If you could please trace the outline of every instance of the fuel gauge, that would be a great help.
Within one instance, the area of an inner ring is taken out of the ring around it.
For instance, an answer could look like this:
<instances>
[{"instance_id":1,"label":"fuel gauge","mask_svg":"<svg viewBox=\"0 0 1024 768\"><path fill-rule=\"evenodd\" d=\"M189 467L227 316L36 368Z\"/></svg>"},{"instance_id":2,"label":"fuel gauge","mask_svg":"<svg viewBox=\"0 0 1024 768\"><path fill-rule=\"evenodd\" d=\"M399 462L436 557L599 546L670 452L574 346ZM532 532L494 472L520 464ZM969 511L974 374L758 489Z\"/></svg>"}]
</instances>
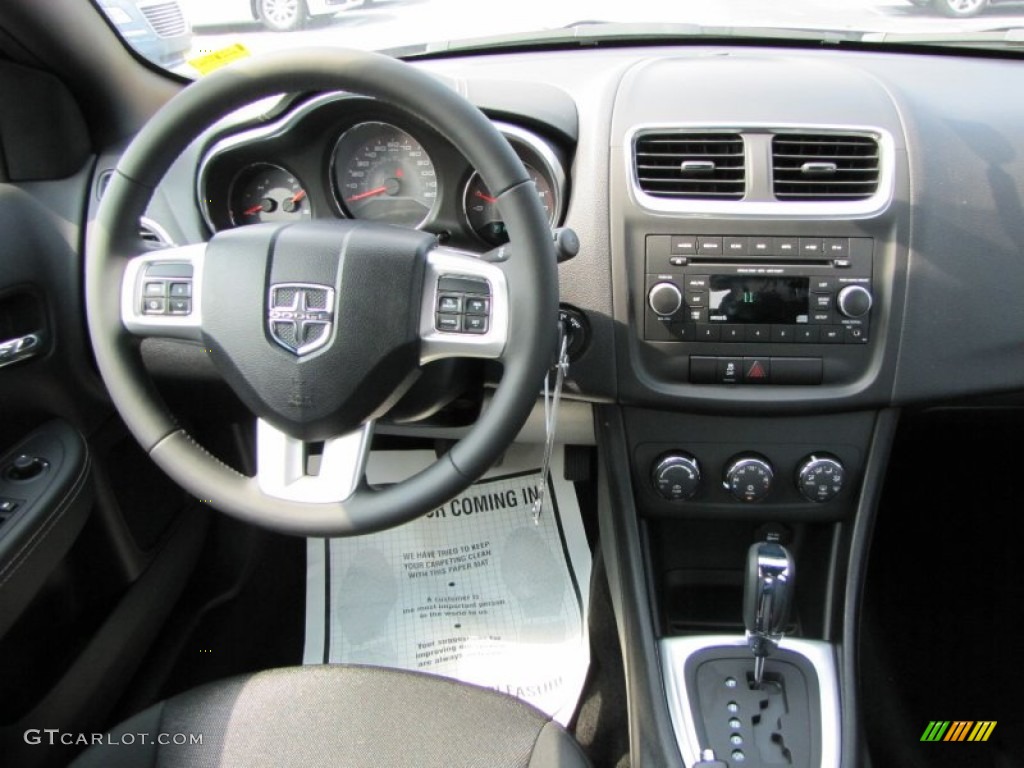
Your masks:
<instances>
[{"instance_id":1,"label":"fuel gauge","mask_svg":"<svg viewBox=\"0 0 1024 768\"><path fill-rule=\"evenodd\" d=\"M310 219L311 206L305 190L295 175L280 166L267 163L249 165L237 174L231 186L229 216L234 226L266 222L291 222Z\"/></svg>"}]
</instances>

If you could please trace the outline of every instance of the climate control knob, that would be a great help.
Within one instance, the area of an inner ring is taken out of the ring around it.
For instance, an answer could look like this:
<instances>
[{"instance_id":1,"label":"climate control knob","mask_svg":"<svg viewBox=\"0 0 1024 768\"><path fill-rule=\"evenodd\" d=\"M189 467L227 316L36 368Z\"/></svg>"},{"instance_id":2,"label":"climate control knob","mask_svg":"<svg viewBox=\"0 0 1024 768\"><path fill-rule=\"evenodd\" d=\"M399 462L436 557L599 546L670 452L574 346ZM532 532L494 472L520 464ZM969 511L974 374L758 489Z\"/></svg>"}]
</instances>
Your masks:
<instances>
[{"instance_id":1,"label":"climate control knob","mask_svg":"<svg viewBox=\"0 0 1024 768\"><path fill-rule=\"evenodd\" d=\"M820 454L816 455L812 454L802 461L797 470L796 482L798 490L807 500L820 503L829 501L837 496L842 489L844 481L845 470L842 464L836 457Z\"/></svg>"},{"instance_id":2,"label":"climate control knob","mask_svg":"<svg viewBox=\"0 0 1024 768\"><path fill-rule=\"evenodd\" d=\"M652 287L648 296L649 305L654 312L660 316L666 317L674 314L682 307L683 297L678 287L670 282L660 282Z\"/></svg>"},{"instance_id":3,"label":"climate control knob","mask_svg":"<svg viewBox=\"0 0 1024 768\"><path fill-rule=\"evenodd\" d=\"M842 288L839 292L837 298L837 305L839 310L846 318L861 318L869 312L873 304L873 297L871 293L866 287L859 285L852 285Z\"/></svg>"},{"instance_id":4,"label":"climate control knob","mask_svg":"<svg viewBox=\"0 0 1024 768\"><path fill-rule=\"evenodd\" d=\"M764 458L754 455L744 455L734 458L729 464L725 472L724 486L738 500L746 502L758 502L765 498L771 491L774 478L774 471L770 463Z\"/></svg>"},{"instance_id":5,"label":"climate control knob","mask_svg":"<svg viewBox=\"0 0 1024 768\"><path fill-rule=\"evenodd\" d=\"M677 501L690 499L695 495L700 485L701 475L699 463L696 458L689 454L681 452L674 452L663 456L655 463L652 472L652 482L656 491L667 500Z\"/></svg>"}]
</instances>

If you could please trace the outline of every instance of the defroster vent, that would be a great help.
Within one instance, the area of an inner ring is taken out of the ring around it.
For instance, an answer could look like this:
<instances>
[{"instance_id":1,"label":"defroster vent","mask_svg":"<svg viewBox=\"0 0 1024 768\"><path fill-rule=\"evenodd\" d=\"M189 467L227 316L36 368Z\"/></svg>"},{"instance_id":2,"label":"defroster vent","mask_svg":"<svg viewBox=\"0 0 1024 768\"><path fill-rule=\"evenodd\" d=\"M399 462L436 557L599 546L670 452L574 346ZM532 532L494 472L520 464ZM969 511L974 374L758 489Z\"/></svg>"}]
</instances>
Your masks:
<instances>
[{"instance_id":1,"label":"defroster vent","mask_svg":"<svg viewBox=\"0 0 1024 768\"><path fill-rule=\"evenodd\" d=\"M744 197L746 186L743 139L738 133L704 133L667 132L643 134L637 137L634 146L634 169L640 189L648 195L655 197L682 199L738 200Z\"/></svg>"},{"instance_id":2,"label":"defroster vent","mask_svg":"<svg viewBox=\"0 0 1024 768\"><path fill-rule=\"evenodd\" d=\"M772 140L773 189L776 198L782 200L805 201L842 200L849 201L866 199L874 195L878 188L880 175L879 141L874 136L850 134L776 134Z\"/></svg>"}]
</instances>

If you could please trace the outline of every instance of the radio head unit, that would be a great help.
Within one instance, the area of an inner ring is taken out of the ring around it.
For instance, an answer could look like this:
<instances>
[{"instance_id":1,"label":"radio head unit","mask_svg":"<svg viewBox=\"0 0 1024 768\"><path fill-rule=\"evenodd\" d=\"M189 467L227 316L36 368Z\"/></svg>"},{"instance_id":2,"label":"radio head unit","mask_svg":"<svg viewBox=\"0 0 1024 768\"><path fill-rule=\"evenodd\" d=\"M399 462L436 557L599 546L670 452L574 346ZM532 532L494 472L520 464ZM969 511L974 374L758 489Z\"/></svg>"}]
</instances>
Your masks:
<instances>
[{"instance_id":1,"label":"radio head unit","mask_svg":"<svg viewBox=\"0 0 1024 768\"><path fill-rule=\"evenodd\" d=\"M646 274L644 320L644 340L666 342L840 343L863 344L869 341L872 302L872 238L819 238L650 235L646 240Z\"/></svg>"}]
</instances>

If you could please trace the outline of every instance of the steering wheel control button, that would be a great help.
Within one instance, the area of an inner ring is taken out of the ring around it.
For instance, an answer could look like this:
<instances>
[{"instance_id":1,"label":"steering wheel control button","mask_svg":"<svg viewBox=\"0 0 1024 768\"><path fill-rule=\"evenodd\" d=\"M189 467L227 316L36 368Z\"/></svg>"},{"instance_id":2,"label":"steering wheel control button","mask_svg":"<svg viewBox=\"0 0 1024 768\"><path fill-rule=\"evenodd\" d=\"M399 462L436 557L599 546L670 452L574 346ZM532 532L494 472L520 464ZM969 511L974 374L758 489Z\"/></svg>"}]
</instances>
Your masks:
<instances>
[{"instance_id":1,"label":"steering wheel control button","mask_svg":"<svg viewBox=\"0 0 1024 768\"><path fill-rule=\"evenodd\" d=\"M457 314L438 314L436 321L436 328L440 331L457 333L462 331L462 316Z\"/></svg>"},{"instance_id":2,"label":"steering wheel control button","mask_svg":"<svg viewBox=\"0 0 1024 768\"><path fill-rule=\"evenodd\" d=\"M488 318L484 316L467 315L463 318L464 322L464 332L472 334L486 334L488 330Z\"/></svg>"},{"instance_id":3,"label":"steering wheel control button","mask_svg":"<svg viewBox=\"0 0 1024 768\"><path fill-rule=\"evenodd\" d=\"M166 314L167 307L165 298L148 298L144 300L143 309L143 313L147 315L159 315Z\"/></svg>"},{"instance_id":4,"label":"steering wheel control button","mask_svg":"<svg viewBox=\"0 0 1024 768\"><path fill-rule=\"evenodd\" d=\"M192 265L183 263L156 263L147 265L142 279L141 292L141 310L143 315L190 315L192 311L192 283L193 269ZM151 279L155 277L164 279Z\"/></svg>"},{"instance_id":5,"label":"steering wheel control button","mask_svg":"<svg viewBox=\"0 0 1024 768\"><path fill-rule=\"evenodd\" d=\"M491 304L491 288L488 282L478 279L449 276L441 276L438 281L437 311L435 321L435 329L442 332L481 335L487 334L490 328Z\"/></svg>"},{"instance_id":6,"label":"steering wheel control button","mask_svg":"<svg viewBox=\"0 0 1024 768\"><path fill-rule=\"evenodd\" d=\"M675 284L668 282L661 282L651 288L648 299L651 308L658 316L667 317L674 315L683 305L683 295Z\"/></svg>"},{"instance_id":7,"label":"steering wheel control button","mask_svg":"<svg viewBox=\"0 0 1024 768\"><path fill-rule=\"evenodd\" d=\"M751 503L762 501L771 491L774 478L774 471L770 463L762 457L751 455L737 457L732 460L726 470L724 480L724 487L737 499L744 502Z\"/></svg>"},{"instance_id":8,"label":"steering wheel control button","mask_svg":"<svg viewBox=\"0 0 1024 768\"><path fill-rule=\"evenodd\" d=\"M682 501L690 499L696 494L700 486L701 474L699 463L695 457L687 453L681 452L663 455L655 464L652 471L652 483L657 493L665 499L671 501Z\"/></svg>"},{"instance_id":9,"label":"steering wheel control button","mask_svg":"<svg viewBox=\"0 0 1024 768\"><path fill-rule=\"evenodd\" d=\"M488 315L490 306L489 299L478 297L466 297L465 312L470 315Z\"/></svg>"},{"instance_id":10,"label":"steering wheel control button","mask_svg":"<svg viewBox=\"0 0 1024 768\"><path fill-rule=\"evenodd\" d=\"M17 482L29 481L38 477L48 468L49 464L45 459L25 454L20 454L13 459L4 470L4 477L9 480Z\"/></svg>"},{"instance_id":11,"label":"steering wheel control button","mask_svg":"<svg viewBox=\"0 0 1024 768\"><path fill-rule=\"evenodd\" d=\"M462 313L462 299L461 295L441 295L438 300L438 311L444 313Z\"/></svg>"},{"instance_id":12,"label":"steering wheel control button","mask_svg":"<svg viewBox=\"0 0 1024 768\"><path fill-rule=\"evenodd\" d=\"M809 501L820 503L825 503L835 498L842 490L845 477L845 469L841 462L835 457L826 455L810 455L803 460L798 468L796 478L796 484L801 495Z\"/></svg>"}]
</instances>

